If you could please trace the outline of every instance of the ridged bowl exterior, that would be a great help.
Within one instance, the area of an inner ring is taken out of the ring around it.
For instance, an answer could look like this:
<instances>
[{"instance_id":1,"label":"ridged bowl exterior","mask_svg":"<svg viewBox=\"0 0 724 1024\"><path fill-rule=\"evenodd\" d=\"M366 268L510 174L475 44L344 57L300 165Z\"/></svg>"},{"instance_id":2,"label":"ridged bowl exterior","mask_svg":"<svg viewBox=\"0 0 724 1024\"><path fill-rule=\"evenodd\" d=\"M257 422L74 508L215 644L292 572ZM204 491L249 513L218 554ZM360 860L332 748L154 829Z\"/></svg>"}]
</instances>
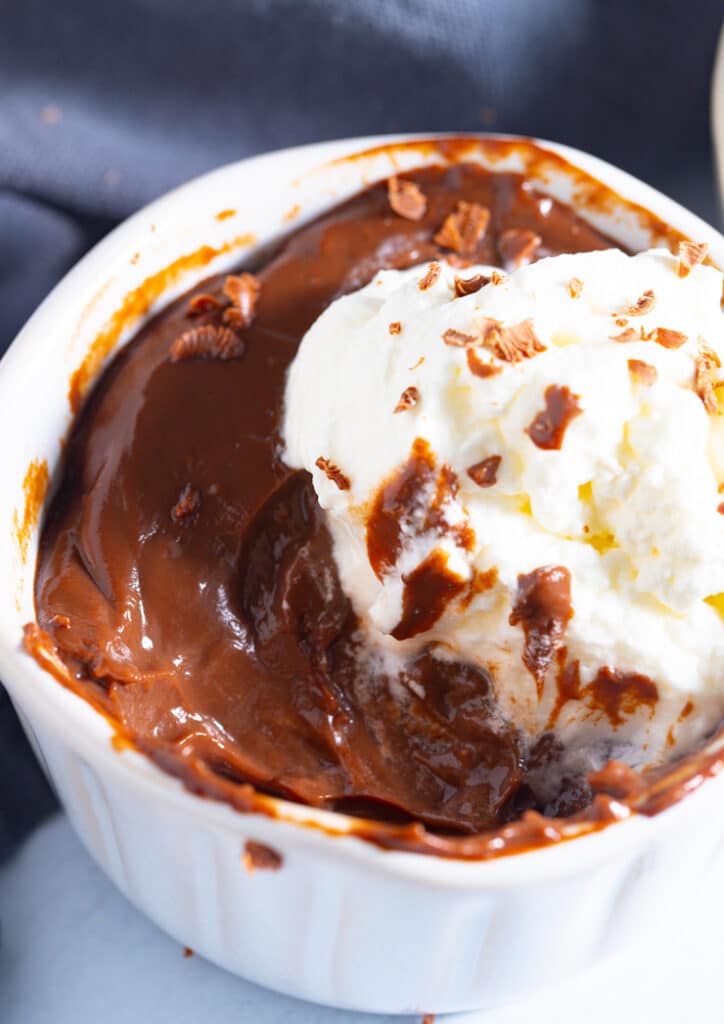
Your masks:
<instances>
[{"instance_id":1,"label":"ridged bowl exterior","mask_svg":"<svg viewBox=\"0 0 724 1024\"><path fill-rule=\"evenodd\" d=\"M434 862L422 873L408 871L406 861L415 855L378 852L359 839L336 837L258 815L241 815L179 791L170 800L134 772L112 769L74 750L59 730L25 724L75 828L88 851L130 901L178 941L233 972L278 991L334 1006L381 1012L450 1012L520 999L583 970L603 958L638 948L659 933L681 934L706 905L707 893L719 887L724 855L724 822L712 811L716 792L720 801L721 780L714 780L672 813L680 820L663 831L645 826L611 846L606 840L629 827L618 825L607 833L575 840L563 847L515 856L518 877L496 877L501 862L476 865ZM272 844L284 861L278 870L246 870L242 857L246 839Z\"/></svg>"}]
</instances>

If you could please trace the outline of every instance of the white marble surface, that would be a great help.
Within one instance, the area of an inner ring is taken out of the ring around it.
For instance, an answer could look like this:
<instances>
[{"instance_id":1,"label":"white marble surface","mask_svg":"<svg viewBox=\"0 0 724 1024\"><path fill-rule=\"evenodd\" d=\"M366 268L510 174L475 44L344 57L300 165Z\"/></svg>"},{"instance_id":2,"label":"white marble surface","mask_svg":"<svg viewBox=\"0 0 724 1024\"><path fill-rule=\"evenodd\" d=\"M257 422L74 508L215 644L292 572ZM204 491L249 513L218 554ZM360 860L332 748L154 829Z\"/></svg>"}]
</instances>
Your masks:
<instances>
[{"instance_id":1,"label":"white marble surface","mask_svg":"<svg viewBox=\"0 0 724 1024\"><path fill-rule=\"evenodd\" d=\"M0 1024L119 1024L131 1021L152 1021L156 1024L182 1024L193 1021L244 1024L383 1024L404 1019L353 1014L317 1007L275 994L236 978L196 956L184 958L181 947L153 926L114 889L84 851L64 817L57 817L36 832L0 874ZM497 1010L445 1018L458 1024L586 1024L692 1024L696 1021L724 1021L720 982L724 935L719 923L724 905L724 880L720 891L713 893L706 922L693 922L685 935L661 936L656 949L635 961L613 962L531 1002Z\"/></svg>"}]
</instances>

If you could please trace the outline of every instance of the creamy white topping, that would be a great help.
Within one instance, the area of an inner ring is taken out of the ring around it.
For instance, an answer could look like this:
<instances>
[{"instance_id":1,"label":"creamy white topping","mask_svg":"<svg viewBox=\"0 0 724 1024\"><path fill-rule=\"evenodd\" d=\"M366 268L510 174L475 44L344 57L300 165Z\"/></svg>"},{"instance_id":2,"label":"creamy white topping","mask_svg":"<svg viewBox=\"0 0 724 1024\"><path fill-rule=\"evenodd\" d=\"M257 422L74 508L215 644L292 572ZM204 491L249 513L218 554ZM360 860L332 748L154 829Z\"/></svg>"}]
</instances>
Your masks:
<instances>
[{"instance_id":1,"label":"creamy white topping","mask_svg":"<svg viewBox=\"0 0 724 1024\"><path fill-rule=\"evenodd\" d=\"M660 249L631 257L615 250L544 259L464 297L456 295L455 278L491 274L492 268L451 269L445 265L431 287L419 288L428 267L380 272L368 286L333 303L307 332L288 375L284 429L287 463L310 471L333 538L341 582L371 640L393 662L433 643L440 653L490 668L502 710L533 735L551 724L561 664L579 662L582 691L603 667L649 677L659 690L658 708L623 702L619 733L649 747L642 759L657 757L666 747L684 742L723 712L724 701L724 518L718 507L724 500L724 418L719 413L718 360L724 361L724 319L721 312L722 274L702 264L680 278L677 258ZM524 662L525 630L509 621L522 576L547 565L569 570L573 613L540 690ZM403 524L400 556L377 576L370 564L367 543L368 518L380 489L408 460L417 438L426 442L437 469ZM405 580L435 551L447 559L447 572L459 587L440 617L426 629L399 641L393 636L404 617ZM587 742L618 724L584 696L568 701L554 720L559 733ZM428 517L441 467L450 467L458 484L446 492L435 524ZM558 439L543 414L561 396L573 410ZM330 461L350 482L347 490L316 464L321 457ZM491 459L500 457L490 484Z\"/></svg>"}]
</instances>

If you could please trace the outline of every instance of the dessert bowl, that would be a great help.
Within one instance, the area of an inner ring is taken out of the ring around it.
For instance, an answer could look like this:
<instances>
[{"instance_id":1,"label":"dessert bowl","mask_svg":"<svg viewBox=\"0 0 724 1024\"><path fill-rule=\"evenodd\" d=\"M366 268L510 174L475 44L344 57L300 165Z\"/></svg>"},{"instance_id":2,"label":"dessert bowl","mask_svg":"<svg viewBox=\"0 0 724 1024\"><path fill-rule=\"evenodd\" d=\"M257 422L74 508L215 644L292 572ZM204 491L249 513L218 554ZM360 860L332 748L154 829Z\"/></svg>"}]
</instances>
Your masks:
<instances>
[{"instance_id":1,"label":"dessert bowl","mask_svg":"<svg viewBox=\"0 0 724 1024\"><path fill-rule=\"evenodd\" d=\"M708 243L713 262L724 264L723 237L667 198L604 162L566 147L501 136L352 139L282 151L224 167L176 190L126 221L73 268L26 325L0 366L0 415L8 439L0 514L0 559L5 585L0 596L0 671L34 748L85 846L128 898L179 941L243 977L296 996L341 1007L380 1012L446 1012L499 1004L528 995L639 941L650 931L680 926L719 863L724 833L717 810L724 739L718 734L643 793L609 800L599 812L562 822L536 821L527 838L511 845L502 829L469 849L440 844L440 856L424 855L367 822L258 794L241 808L196 795L133 748L103 715L69 688L62 663L30 634L31 657L22 644L23 627L35 617L33 588L42 513L61 462L63 442L75 413L109 358L151 314L206 276L257 259L284 234L378 179L430 164L477 161L493 170L517 170L623 246L635 250L689 239Z\"/></svg>"}]
</instances>

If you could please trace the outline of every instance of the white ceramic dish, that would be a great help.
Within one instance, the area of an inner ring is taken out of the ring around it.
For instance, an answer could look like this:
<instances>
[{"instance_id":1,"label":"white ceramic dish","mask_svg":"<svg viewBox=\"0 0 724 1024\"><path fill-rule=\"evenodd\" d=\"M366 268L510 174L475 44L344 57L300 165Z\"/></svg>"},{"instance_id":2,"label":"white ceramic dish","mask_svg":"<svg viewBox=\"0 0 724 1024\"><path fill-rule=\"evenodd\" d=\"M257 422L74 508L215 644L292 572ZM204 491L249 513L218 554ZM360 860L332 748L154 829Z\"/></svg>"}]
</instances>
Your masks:
<instances>
[{"instance_id":1,"label":"white ceramic dish","mask_svg":"<svg viewBox=\"0 0 724 1024\"><path fill-rule=\"evenodd\" d=\"M201 278L239 262L296 224L390 172L445 159L477 158L497 169L526 169L550 195L577 203L586 217L622 243L638 249L658 240L656 225L634 203L689 237L709 243L714 261L724 265L724 237L655 191L605 163L565 147L480 139L449 145L442 138L418 144L402 139L349 140L283 151L222 168L171 193L125 222L71 270L28 323L0 366L0 430L4 440L0 516L0 671L36 750L86 847L128 897L178 940L232 971L280 991L341 1007L390 1012L441 1012L493 1005L521 998L645 937L660 922L680 921L683 935L691 902L703 899L724 859L723 779L712 779L687 798L654 818L633 817L608 828L549 848L483 862L465 862L384 850L344 833L350 820L274 800L278 817L237 813L228 806L194 796L138 753L113 746L111 726L86 703L63 687L21 649L22 626L33 618L33 580L37 547L37 500L43 471L27 474L30 464L56 469L70 419L69 380L76 396L147 314ZM271 846L284 857L280 870L247 872L240 856L248 838Z\"/></svg>"}]
</instances>

